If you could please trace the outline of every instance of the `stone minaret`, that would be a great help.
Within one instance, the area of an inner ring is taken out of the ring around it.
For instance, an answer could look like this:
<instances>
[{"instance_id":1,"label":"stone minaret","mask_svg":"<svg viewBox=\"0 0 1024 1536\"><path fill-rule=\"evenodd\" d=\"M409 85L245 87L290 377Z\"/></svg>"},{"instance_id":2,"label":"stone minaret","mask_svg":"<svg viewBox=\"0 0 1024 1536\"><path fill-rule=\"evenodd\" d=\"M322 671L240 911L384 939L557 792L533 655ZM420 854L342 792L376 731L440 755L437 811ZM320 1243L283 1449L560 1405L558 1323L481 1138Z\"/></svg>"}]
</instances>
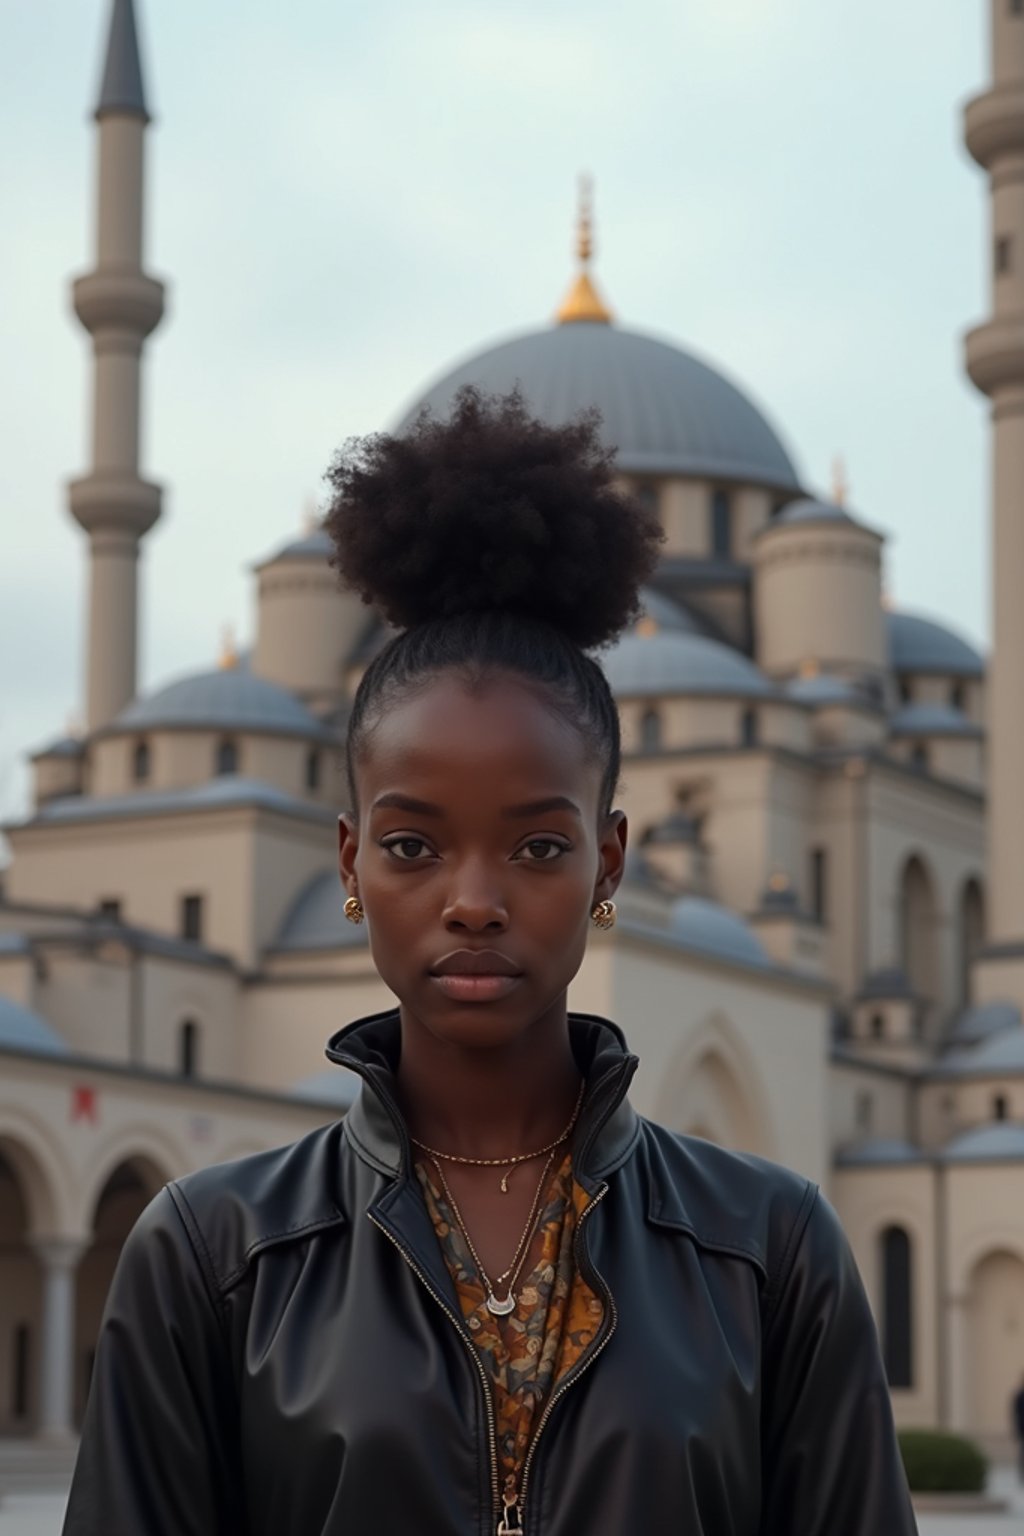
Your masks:
<instances>
[{"instance_id":1,"label":"stone minaret","mask_svg":"<svg viewBox=\"0 0 1024 1536\"><path fill-rule=\"evenodd\" d=\"M86 722L90 732L104 725L135 696L137 676L137 573L140 539L160 517L161 489L139 476L140 371L143 341L159 322L164 308L164 286L143 272L144 139L148 121L132 0L112 0L106 57L96 117L98 125L98 195L95 269L73 282L73 303L78 317L93 339L94 371L92 469L70 485L70 512L90 537L86 675Z\"/></svg>"},{"instance_id":2,"label":"stone minaret","mask_svg":"<svg viewBox=\"0 0 1024 1536\"><path fill-rule=\"evenodd\" d=\"M1024 1005L1024 0L990 0L992 23L992 86L966 106L965 134L968 151L988 173L990 192L991 318L966 336L966 365L973 383L991 400L992 444L992 570L993 646L987 693L989 893L987 919L989 953L980 967L979 994L1007 996Z\"/></svg>"}]
</instances>

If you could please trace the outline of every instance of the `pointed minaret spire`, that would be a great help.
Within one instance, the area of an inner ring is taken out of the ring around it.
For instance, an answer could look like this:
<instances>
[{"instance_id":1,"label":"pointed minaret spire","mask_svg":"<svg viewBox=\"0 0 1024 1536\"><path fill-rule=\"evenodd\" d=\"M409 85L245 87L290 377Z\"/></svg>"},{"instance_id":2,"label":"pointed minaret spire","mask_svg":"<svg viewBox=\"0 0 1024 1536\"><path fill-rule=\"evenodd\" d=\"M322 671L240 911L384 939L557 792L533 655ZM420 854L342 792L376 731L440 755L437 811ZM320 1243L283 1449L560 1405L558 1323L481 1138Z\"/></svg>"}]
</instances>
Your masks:
<instances>
[{"instance_id":1,"label":"pointed minaret spire","mask_svg":"<svg viewBox=\"0 0 1024 1536\"><path fill-rule=\"evenodd\" d=\"M559 323L587 322L609 324L613 317L598 293L589 272L593 251L593 184L591 178L585 175L580 177L577 229L577 254L581 269L557 313Z\"/></svg>"},{"instance_id":2,"label":"pointed minaret spire","mask_svg":"<svg viewBox=\"0 0 1024 1536\"><path fill-rule=\"evenodd\" d=\"M107 113L137 116L147 123L150 119L145 100L133 0L113 0L106 56L99 100L95 115L98 121Z\"/></svg>"},{"instance_id":3,"label":"pointed minaret spire","mask_svg":"<svg viewBox=\"0 0 1024 1536\"><path fill-rule=\"evenodd\" d=\"M143 340L160 322L164 307L164 286L143 271L144 137L148 121L132 0L112 0L104 71L98 106L98 198L96 258L94 269L73 283L73 301L78 318L92 338L94 359L92 469L70 485L70 511L89 536L90 556L86 674L86 723L90 733L108 723L135 695L137 678L137 569L140 541L161 515L161 489L139 475L140 376Z\"/></svg>"}]
</instances>

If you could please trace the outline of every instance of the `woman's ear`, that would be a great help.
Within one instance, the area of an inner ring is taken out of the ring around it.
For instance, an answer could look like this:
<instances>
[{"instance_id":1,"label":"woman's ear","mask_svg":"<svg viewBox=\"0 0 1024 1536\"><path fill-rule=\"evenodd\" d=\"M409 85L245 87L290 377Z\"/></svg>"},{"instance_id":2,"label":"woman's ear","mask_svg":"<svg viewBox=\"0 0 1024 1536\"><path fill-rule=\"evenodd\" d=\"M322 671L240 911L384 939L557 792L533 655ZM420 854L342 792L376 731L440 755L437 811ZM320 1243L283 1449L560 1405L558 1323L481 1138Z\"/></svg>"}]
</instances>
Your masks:
<instances>
[{"instance_id":1,"label":"woman's ear","mask_svg":"<svg viewBox=\"0 0 1024 1536\"><path fill-rule=\"evenodd\" d=\"M349 895L358 895L355 871L355 860L358 849L358 822L347 813L341 813L338 822L338 858L341 883Z\"/></svg>"},{"instance_id":2,"label":"woman's ear","mask_svg":"<svg viewBox=\"0 0 1024 1536\"><path fill-rule=\"evenodd\" d=\"M610 899L618 888L623 876L628 833L628 823L624 812L617 810L611 812L605 821L599 843L599 873L594 892L594 902Z\"/></svg>"}]
</instances>

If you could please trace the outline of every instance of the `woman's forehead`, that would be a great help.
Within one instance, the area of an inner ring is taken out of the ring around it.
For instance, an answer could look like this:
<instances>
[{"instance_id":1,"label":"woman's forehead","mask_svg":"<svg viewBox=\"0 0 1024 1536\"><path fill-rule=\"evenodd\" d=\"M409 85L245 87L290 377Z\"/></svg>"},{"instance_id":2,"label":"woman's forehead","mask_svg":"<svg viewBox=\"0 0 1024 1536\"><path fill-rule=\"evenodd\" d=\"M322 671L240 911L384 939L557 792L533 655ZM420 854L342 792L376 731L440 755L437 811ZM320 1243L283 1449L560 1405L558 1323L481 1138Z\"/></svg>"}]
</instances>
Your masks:
<instances>
[{"instance_id":1,"label":"woman's forehead","mask_svg":"<svg viewBox=\"0 0 1024 1536\"><path fill-rule=\"evenodd\" d=\"M432 786L431 798L451 802L471 791L475 797L511 805L558 796L588 801L600 778L600 766L576 725L533 687L503 674L470 684L455 674L441 674L426 686L394 701L374 724L360 756L361 797L397 792L415 795L415 786Z\"/></svg>"}]
</instances>

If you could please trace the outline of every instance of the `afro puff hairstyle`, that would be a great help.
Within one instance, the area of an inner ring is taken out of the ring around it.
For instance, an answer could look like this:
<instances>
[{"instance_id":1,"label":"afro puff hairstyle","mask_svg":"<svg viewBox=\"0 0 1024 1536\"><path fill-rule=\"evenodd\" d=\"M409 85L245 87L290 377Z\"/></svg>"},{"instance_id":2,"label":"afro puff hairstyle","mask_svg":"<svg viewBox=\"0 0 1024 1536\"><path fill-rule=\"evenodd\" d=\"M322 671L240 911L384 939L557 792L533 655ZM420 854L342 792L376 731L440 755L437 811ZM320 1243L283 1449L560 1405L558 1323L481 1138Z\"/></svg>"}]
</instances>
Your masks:
<instances>
[{"instance_id":1,"label":"afro puff hairstyle","mask_svg":"<svg viewBox=\"0 0 1024 1536\"><path fill-rule=\"evenodd\" d=\"M399 632L374 659L360 682L348 724L349 791L355 804L354 766L373 720L400 693L442 670L456 668L475 678L492 670L517 673L545 689L561 712L568 713L604 762L603 807L609 810L619 774L619 719L604 673L585 651L609 643L637 615L639 586L654 567L662 534L657 516L614 487L614 452L600 444L598 414L593 411L555 428L532 418L519 391L492 397L465 386L444 421L424 410L404 436L377 434L351 440L336 456L326 475L332 492L324 523L342 583L376 606Z\"/></svg>"}]
</instances>

